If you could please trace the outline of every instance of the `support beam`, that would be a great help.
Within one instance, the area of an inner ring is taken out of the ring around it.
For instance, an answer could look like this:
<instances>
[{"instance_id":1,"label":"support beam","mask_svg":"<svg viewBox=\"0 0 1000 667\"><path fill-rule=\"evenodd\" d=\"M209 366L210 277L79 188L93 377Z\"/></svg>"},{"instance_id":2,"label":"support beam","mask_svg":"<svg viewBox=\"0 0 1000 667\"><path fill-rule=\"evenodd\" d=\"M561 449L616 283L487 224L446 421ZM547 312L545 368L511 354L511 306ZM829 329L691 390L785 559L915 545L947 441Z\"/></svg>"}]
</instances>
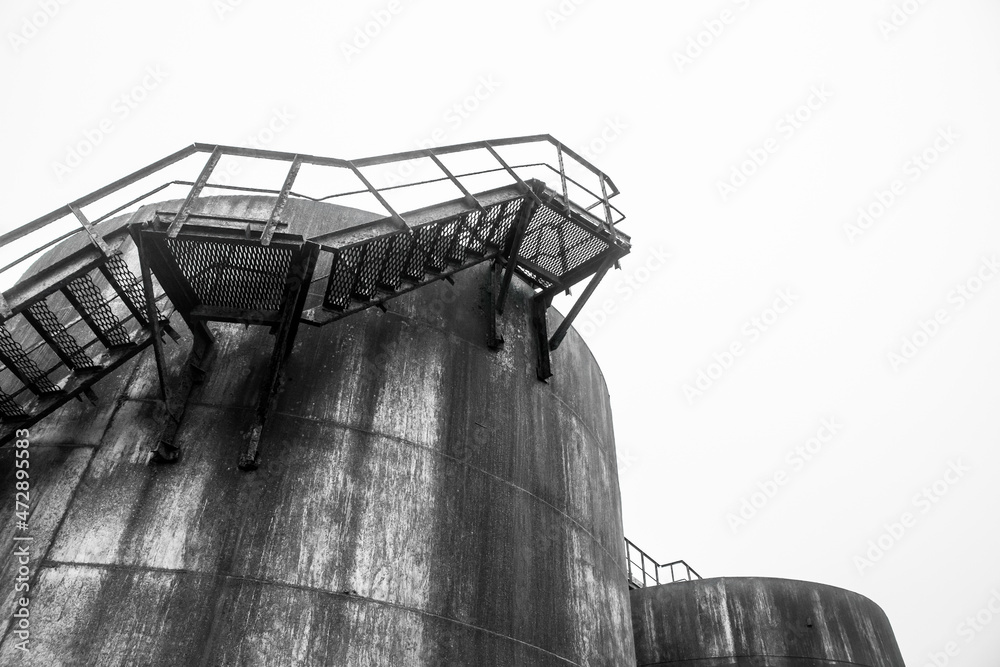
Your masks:
<instances>
[{"instance_id":1,"label":"support beam","mask_svg":"<svg viewBox=\"0 0 1000 667\"><path fill-rule=\"evenodd\" d=\"M612 265L614 262L608 262L593 276L582 294L578 298L553 335L549 342L549 349L554 350L558 348L573 322L587 301Z\"/></svg>"},{"instance_id":2,"label":"support beam","mask_svg":"<svg viewBox=\"0 0 1000 667\"><path fill-rule=\"evenodd\" d=\"M537 195L532 198L526 198L523 202L516 221L508 247L505 260L505 272L497 295L496 304L496 311L502 315L506 297L518 258L526 230L539 205Z\"/></svg>"},{"instance_id":3,"label":"support beam","mask_svg":"<svg viewBox=\"0 0 1000 667\"><path fill-rule=\"evenodd\" d=\"M290 267L283 300L282 319L276 330L274 346L266 374L261 387L254 423L251 429L248 445L240 458L238 466L241 470L250 471L257 469L260 461L260 446L262 433L275 402L277 393L282 381L283 368L291 352L319 253L319 245L308 242L302 245L298 258Z\"/></svg>"},{"instance_id":4,"label":"support beam","mask_svg":"<svg viewBox=\"0 0 1000 667\"><path fill-rule=\"evenodd\" d=\"M136 223L129 226L129 232L137 248L141 248L140 261L148 263L151 272L155 274L161 286L193 335L196 348L206 351L214 344L214 337L204 322L193 317L192 312L198 304L198 298L185 280L178 278L183 274L169 252L165 252L161 242L162 234L147 233L151 228L150 223Z\"/></svg>"},{"instance_id":5,"label":"support beam","mask_svg":"<svg viewBox=\"0 0 1000 667\"><path fill-rule=\"evenodd\" d=\"M603 265L609 262L613 265L628 252L617 247L610 247L561 276L559 282L539 293L550 299L600 270Z\"/></svg>"},{"instance_id":6,"label":"support beam","mask_svg":"<svg viewBox=\"0 0 1000 667\"><path fill-rule=\"evenodd\" d=\"M144 260L143 239L140 234L138 251L146 310L144 315L151 332L161 400L165 406L169 406L169 399L165 375L165 359L162 344L159 316L156 309L152 278L148 262Z\"/></svg>"},{"instance_id":7,"label":"support beam","mask_svg":"<svg viewBox=\"0 0 1000 667\"><path fill-rule=\"evenodd\" d=\"M536 374L539 380L545 381L552 376L551 370L549 341L546 314L551 301L535 295L531 300L532 316L532 324L535 335L537 348L537 357Z\"/></svg>"},{"instance_id":8,"label":"support beam","mask_svg":"<svg viewBox=\"0 0 1000 667\"><path fill-rule=\"evenodd\" d=\"M490 268L488 273L486 289L487 293L487 307L486 311L487 325L487 347L492 350L497 350L503 347L504 342L497 310L496 303L500 280L500 263L495 260L490 263Z\"/></svg>"}]
</instances>

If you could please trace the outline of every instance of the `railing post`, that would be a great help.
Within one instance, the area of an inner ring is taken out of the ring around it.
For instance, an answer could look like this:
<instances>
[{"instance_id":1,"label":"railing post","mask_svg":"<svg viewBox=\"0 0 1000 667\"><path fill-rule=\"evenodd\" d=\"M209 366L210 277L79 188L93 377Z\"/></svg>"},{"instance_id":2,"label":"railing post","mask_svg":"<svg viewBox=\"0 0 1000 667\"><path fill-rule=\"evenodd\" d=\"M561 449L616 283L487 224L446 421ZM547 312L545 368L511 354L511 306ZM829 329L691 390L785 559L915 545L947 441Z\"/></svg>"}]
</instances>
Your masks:
<instances>
[{"instance_id":1,"label":"railing post","mask_svg":"<svg viewBox=\"0 0 1000 667\"><path fill-rule=\"evenodd\" d=\"M100 235L81 210L80 208L73 204L68 204L70 210L78 220L92 242L106 258L112 254L110 249Z\"/></svg>"},{"instance_id":2,"label":"railing post","mask_svg":"<svg viewBox=\"0 0 1000 667\"><path fill-rule=\"evenodd\" d=\"M302 158L297 154L293 159L279 195L261 235L261 244L265 246L269 245L276 226L280 221L280 217L286 206L292 186L302 165Z\"/></svg>"},{"instance_id":3,"label":"railing post","mask_svg":"<svg viewBox=\"0 0 1000 667\"><path fill-rule=\"evenodd\" d=\"M435 163L453 184L462 192L465 199L469 205L474 207L486 216L486 210L478 200L452 173L430 148L424 151L427 156L435 162Z\"/></svg>"},{"instance_id":4,"label":"railing post","mask_svg":"<svg viewBox=\"0 0 1000 667\"><path fill-rule=\"evenodd\" d=\"M189 216L190 207L200 195L222 155L222 149L216 145L198 177L168 228L167 233L168 238L176 238Z\"/></svg>"},{"instance_id":5,"label":"railing post","mask_svg":"<svg viewBox=\"0 0 1000 667\"><path fill-rule=\"evenodd\" d=\"M602 199L608 230L613 243L617 243L617 231L614 227L606 185L604 174L600 172L599 176L601 185Z\"/></svg>"},{"instance_id":6,"label":"railing post","mask_svg":"<svg viewBox=\"0 0 1000 667\"><path fill-rule=\"evenodd\" d=\"M379 202L386 210L399 227L404 230L408 230L409 226L399 213L397 213L381 194L368 180L353 162L347 161L349 167L371 194L373 194Z\"/></svg>"},{"instance_id":7,"label":"railing post","mask_svg":"<svg viewBox=\"0 0 1000 667\"><path fill-rule=\"evenodd\" d=\"M530 187L521 179L488 142L483 142L484 146L516 182L525 194L529 195L537 206L541 204L541 200L531 187Z\"/></svg>"},{"instance_id":8,"label":"railing post","mask_svg":"<svg viewBox=\"0 0 1000 667\"><path fill-rule=\"evenodd\" d=\"M564 203L567 215L571 215L571 207L568 195L568 187L564 164L563 152L561 143L557 143L557 152L562 191Z\"/></svg>"}]
</instances>

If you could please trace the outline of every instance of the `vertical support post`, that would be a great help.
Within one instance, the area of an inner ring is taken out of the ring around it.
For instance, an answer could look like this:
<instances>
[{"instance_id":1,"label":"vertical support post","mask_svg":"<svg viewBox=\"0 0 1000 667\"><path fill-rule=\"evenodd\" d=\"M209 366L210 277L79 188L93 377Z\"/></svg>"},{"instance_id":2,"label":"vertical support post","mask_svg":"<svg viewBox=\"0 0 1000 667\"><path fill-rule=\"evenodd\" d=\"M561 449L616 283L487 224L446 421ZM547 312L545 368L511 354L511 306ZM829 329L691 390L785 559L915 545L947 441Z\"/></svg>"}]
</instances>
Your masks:
<instances>
[{"instance_id":1,"label":"vertical support post","mask_svg":"<svg viewBox=\"0 0 1000 667\"><path fill-rule=\"evenodd\" d=\"M571 207L568 195L568 187L564 164L563 152L561 143L557 143L556 145L563 198L563 200L567 216L571 215Z\"/></svg>"},{"instance_id":2,"label":"vertical support post","mask_svg":"<svg viewBox=\"0 0 1000 667\"><path fill-rule=\"evenodd\" d=\"M194 385L202 381L211 360L214 337L205 322L191 317L192 303L189 296L178 297L174 304L192 334L192 346L178 384L173 391L165 392L167 399L165 406L165 425L156 447L151 453L150 463L173 463L179 460L182 451L174 444L176 433L182 421ZM164 267L165 261L155 237L147 237L142 227L148 227L148 223L134 223L129 226L129 232L139 250L140 266L144 275L148 272L150 276L150 292L145 291L147 283L143 283L147 311L145 316L150 317L149 304L155 304L151 297L152 286L151 278L154 267ZM157 275L162 285L171 284L170 294L184 294L184 290L166 268ZM161 324L155 315L150 321ZM154 334L154 341L160 339L159 334Z\"/></svg>"},{"instance_id":3,"label":"vertical support post","mask_svg":"<svg viewBox=\"0 0 1000 667\"><path fill-rule=\"evenodd\" d=\"M191 205L200 195L222 155L221 147L215 147L197 179L168 228L167 233L168 238L176 238L189 216Z\"/></svg>"},{"instance_id":4,"label":"vertical support post","mask_svg":"<svg viewBox=\"0 0 1000 667\"><path fill-rule=\"evenodd\" d=\"M554 350L558 348L568 331L573 322L587 301L612 265L612 262L608 261L600 269L592 278L582 294L578 298L553 335L549 343L550 350Z\"/></svg>"},{"instance_id":5,"label":"vertical support post","mask_svg":"<svg viewBox=\"0 0 1000 667\"><path fill-rule=\"evenodd\" d=\"M239 461L238 467L246 472L259 468L261 438L264 427L271 411L282 380L282 371L292 349L319 252L319 244L307 242L301 248L296 262L291 265L287 275L282 310L282 317L275 333L275 342L267 372L261 387L254 423L251 430L248 444Z\"/></svg>"},{"instance_id":6,"label":"vertical support post","mask_svg":"<svg viewBox=\"0 0 1000 667\"><path fill-rule=\"evenodd\" d=\"M512 236L507 249L505 261L506 265L502 281L497 295L496 308L497 312L502 314L506 297L527 228L539 205L539 201L535 192L529 188L529 193L533 195L531 199L524 199L512 232Z\"/></svg>"},{"instance_id":7,"label":"vertical support post","mask_svg":"<svg viewBox=\"0 0 1000 667\"><path fill-rule=\"evenodd\" d=\"M535 333L537 348L537 357L536 374L539 380L545 381L552 376L551 370L549 341L546 315L550 300L544 297L536 296L531 301L533 329Z\"/></svg>"},{"instance_id":8,"label":"vertical support post","mask_svg":"<svg viewBox=\"0 0 1000 667\"><path fill-rule=\"evenodd\" d=\"M143 248L140 260L149 262L151 270L157 273L158 278L166 291L172 294L173 304L193 335L192 364L200 363L214 343L214 337L204 321L191 317L191 312L197 304L196 296L188 285L171 275L170 264L155 239L149 239L144 245L139 238L151 226L149 222L129 224L129 232L137 248ZM156 267L160 267L163 271L156 271Z\"/></svg>"},{"instance_id":9,"label":"vertical support post","mask_svg":"<svg viewBox=\"0 0 1000 667\"><path fill-rule=\"evenodd\" d=\"M487 345L490 350L499 350L504 344L504 339L500 329L497 308L497 297L499 286L500 274L499 270L500 266L498 260L494 260L490 265L489 273L487 277L487 291L488 305L486 314L487 320Z\"/></svg>"},{"instance_id":10,"label":"vertical support post","mask_svg":"<svg viewBox=\"0 0 1000 667\"><path fill-rule=\"evenodd\" d=\"M138 237L139 244L138 251L142 283L144 292L146 309L145 316L151 333L160 391L160 397L165 406L169 406L169 398L166 386L165 363L159 318L156 308L151 272L143 251L143 239L141 233Z\"/></svg>"},{"instance_id":11,"label":"vertical support post","mask_svg":"<svg viewBox=\"0 0 1000 667\"><path fill-rule=\"evenodd\" d=\"M606 185L605 177L603 173L599 173L606 221L612 244L617 245L618 241L617 231L613 223L610 205ZM614 266L620 270L620 263L616 260Z\"/></svg>"},{"instance_id":12,"label":"vertical support post","mask_svg":"<svg viewBox=\"0 0 1000 667\"><path fill-rule=\"evenodd\" d=\"M617 231L614 226L609 202L604 174L600 173L599 175L602 193L602 201L605 213L605 217L608 231L611 237L613 243L617 243Z\"/></svg>"}]
</instances>

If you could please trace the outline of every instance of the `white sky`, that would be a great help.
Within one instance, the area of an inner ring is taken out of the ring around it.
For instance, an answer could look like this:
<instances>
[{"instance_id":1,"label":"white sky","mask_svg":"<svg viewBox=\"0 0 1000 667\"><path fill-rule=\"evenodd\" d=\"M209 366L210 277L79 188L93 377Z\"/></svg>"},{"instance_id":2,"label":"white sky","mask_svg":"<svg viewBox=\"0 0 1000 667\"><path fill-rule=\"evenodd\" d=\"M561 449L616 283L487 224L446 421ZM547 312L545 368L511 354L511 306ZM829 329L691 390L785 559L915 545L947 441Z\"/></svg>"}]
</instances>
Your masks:
<instances>
[{"instance_id":1,"label":"white sky","mask_svg":"<svg viewBox=\"0 0 1000 667\"><path fill-rule=\"evenodd\" d=\"M1000 5L986 0L898 1L906 21L887 36L878 28L898 0L583 1L509 2L494 5L428 0L352 3L185 0L158 4L118 1L53 3L7 0L0 9L2 108L3 231L14 227L195 141L246 145L254 136L268 148L349 158L410 149L436 135L441 144L546 132L590 155L617 182L635 251L607 279L578 322L607 377L615 412L626 534L661 562L684 558L705 576L762 575L821 581L867 594L888 612L908 664L920 667L954 641L948 665L995 667L1000 657L1000 619L987 606L1000 610L1000 538L997 533L1000 280L986 281L970 300L955 290L993 272L983 259L999 258ZM785 483L735 532L727 517L766 480L785 472ZM850 240L844 227L897 181L897 194L885 213ZM895 369L887 356L937 314L942 322L913 357ZM842 426L811 460L800 464L786 457L816 434L825 418ZM953 462L968 469L933 503L913 497L944 476ZM344 51L374 12L392 18L358 53ZM751 153L764 163L724 200L719 188ZM763 331L751 335L744 325L764 316L782 290L793 304ZM69 173L55 173L73 146L97 143ZM881 535L889 550L869 567L856 562ZM684 396L701 370L716 376L701 396ZM728 369L709 368L735 342L743 348ZM702 51L680 65L677 58L705 28ZM897 540L882 534L907 511L913 516ZM478 92L477 109L459 116L452 108ZM909 161L925 152L936 161L922 168ZM798 110L803 122L782 121Z\"/></svg>"}]
</instances>

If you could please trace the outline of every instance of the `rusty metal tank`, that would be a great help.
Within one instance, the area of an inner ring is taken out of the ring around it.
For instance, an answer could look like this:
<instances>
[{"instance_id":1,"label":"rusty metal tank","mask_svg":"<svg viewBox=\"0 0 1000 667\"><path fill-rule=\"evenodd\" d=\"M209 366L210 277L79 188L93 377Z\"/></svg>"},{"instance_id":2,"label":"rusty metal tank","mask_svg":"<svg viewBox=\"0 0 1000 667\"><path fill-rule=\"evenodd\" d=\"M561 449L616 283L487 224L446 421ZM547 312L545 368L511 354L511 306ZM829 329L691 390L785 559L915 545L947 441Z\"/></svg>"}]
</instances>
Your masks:
<instances>
[{"instance_id":1,"label":"rusty metal tank","mask_svg":"<svg viewBox=\"0 0 1000 667\"><path fill-rule=\"evenodd\" d=\"M716 578L675 583L633 590L631 600L637 663L641 667L668 665L677 667L905 667L888 618L877 605L863 596L840 588L808 582L767 578Z\"/></svg>"},{"instance_id":2,"label":"rusty metal tank","mask_svg":"<svg viewBox=\"0 0 1000 667\"><path fill-rule=\"evenodd\" d=\"M0 663L34 665L536 665L634 665L616 460L608 393L600 367L573 330L552 357L554 377L538 381L529 287L514 281L503 320L504 347L488 349L484 292L491 269L483 263L455 275L456 285L438 282L392 300L386 313L373 308L327 327L301 327L262 446L260 468L249 473L236 468L273 341L266 328L214 322L216 357L203 382L194 387L176 437L184 455L174 465L148 465L147 458L163 426L153 354L149 350L97 384L98 404L72 403L30 430L35 487L31 654L17 652L9 630L0 644ZM287 210L288 232L309 235L322 220L346 226L375 216L357 210L293 200ZM274 206L269 197L205 198L203 211L240 216ZM168 369L182 368L191 340L182 322L174 322L183 340L166 346ZM0 498L13 488L13 450L0 448ZM12 580L19 565L5 553L1 579Z\"/></svg>"}]
</instances>

